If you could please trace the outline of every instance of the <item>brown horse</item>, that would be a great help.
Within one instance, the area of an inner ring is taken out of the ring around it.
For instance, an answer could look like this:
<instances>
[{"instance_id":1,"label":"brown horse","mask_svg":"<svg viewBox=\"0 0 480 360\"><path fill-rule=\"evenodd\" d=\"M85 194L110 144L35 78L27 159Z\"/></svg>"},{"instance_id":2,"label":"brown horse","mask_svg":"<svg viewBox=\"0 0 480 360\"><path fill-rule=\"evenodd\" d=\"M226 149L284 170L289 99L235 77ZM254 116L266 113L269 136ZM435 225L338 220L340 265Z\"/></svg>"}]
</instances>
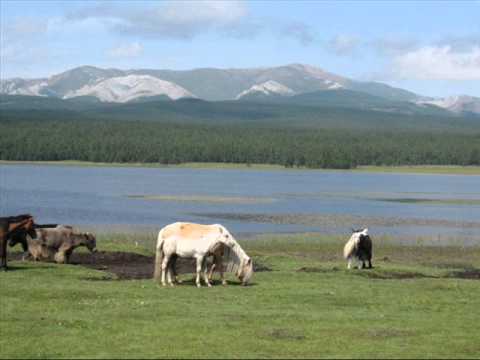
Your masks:
<instances>
[{"instance_id":1,"label":"brown horse","mask_svg":"<svg viewBox=\"0 0 480 360\"><path fill-rule=\"evenodd\" d=\"M30 236L34 238L36 237L35 226L34 220L32 216L28 214L22 214L22 215L7 217L0 217L0 269L7 271L7 245L8 239L12 237L15 234L20 231L26 231Z\"/></svg>"}]
</instances>

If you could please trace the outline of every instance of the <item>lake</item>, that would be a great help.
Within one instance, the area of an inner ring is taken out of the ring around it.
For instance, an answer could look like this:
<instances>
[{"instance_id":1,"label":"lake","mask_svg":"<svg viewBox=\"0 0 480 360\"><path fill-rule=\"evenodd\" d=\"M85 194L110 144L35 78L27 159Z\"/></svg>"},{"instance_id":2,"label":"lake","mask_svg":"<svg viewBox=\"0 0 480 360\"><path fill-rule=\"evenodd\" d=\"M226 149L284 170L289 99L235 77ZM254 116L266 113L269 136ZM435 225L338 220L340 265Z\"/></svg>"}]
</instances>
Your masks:
<instances>
[{"instance_id":1,"label":"lake","mask_svg":"<svg viewBox=\"0 0 480 360\"><path fill-rule=\"evenodd\" d=\"M222 223L237 235L264 233L313 232L348 235L351 228L368 227L374 236L389 236L406 241L421 238L434 243L478 244L480 239L480 176L464 175L447 175L360 173L340 171L292 170L257 170L115 167L91 167L32 165L0 165L0 211L2 216L29 213L34 215L38 223L61 223L102 230L136 231L143 230L156 231L166 224L177 221L188 221L206 223Z\"/></svg>"}]
</instances>

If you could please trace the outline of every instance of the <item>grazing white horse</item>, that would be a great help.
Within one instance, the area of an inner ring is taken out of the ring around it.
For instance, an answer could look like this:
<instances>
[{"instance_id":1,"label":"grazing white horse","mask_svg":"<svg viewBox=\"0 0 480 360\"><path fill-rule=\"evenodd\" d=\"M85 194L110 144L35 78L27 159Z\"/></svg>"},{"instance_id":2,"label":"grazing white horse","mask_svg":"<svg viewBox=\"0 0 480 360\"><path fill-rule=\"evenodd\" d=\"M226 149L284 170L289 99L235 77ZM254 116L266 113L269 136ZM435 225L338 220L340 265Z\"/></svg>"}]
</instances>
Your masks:
<instances>
[{"instance_id":1,"label":"grazing white horse","mask_svg":"<svg viewBox=\"0 0 480 360\"><path fill-rule=\"evenodd\" d=\"M372 241L368 233L368 229L366 228L362 230L354 230L349 240L345 245L344 250L344 257L348 262L347 268L351 269L352 260L355 258L358 261L362 263L361 267L358 264L358 268L365 268L365 261L368 261L369 265L369 269L373 267L371 262L372 256Z\"/></svg>"},{"instance_id":2,"label":"grazing white horse","mask_svg":"<svg viewBox=\"0 0 480 360\"><path fill-rule=\"evenodd\" d=\"M166 277L168 277L168 283L173 286L172 277L171 261L172 257L177 256L183 258L194 258L196 261L196 283L197 287L201 287L201 273L204 269L204 279L207 286L211 286L207 275L206 258L221 244L225 245L235 256L239 266L236 275L241 281L243 285L246 285L253 275L253 266L251 258L245 253L235 239L225 227L219 224L207 225L178 222L166 226L159 231L157 242L154 278L158 281L161 279L162 286L166 286Z\"/></svg>"}]
</instances>

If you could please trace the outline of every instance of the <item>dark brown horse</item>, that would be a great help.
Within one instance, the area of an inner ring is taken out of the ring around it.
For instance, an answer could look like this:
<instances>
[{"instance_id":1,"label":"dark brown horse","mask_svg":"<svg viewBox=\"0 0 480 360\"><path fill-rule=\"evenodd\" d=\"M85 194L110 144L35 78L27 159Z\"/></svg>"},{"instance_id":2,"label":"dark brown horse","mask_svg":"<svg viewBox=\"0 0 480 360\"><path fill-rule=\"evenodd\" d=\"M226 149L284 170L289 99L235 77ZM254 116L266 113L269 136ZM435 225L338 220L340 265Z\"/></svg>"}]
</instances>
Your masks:
<instances>
[{"instance_id":1,"label":"dark brown horse","mask_svg":"<svg viewBox=\"0 0 480 360\"><path fill-rule=\"evenodd\" d=\"M28 214L22 214L22 215L7 217L0 217L0 269L6 271L7 269L7 243L10 238L15 234L20 231L26 231L32 238L36 238L35 225L34 220L32 216Z\"/></svg>"}]
</instances>

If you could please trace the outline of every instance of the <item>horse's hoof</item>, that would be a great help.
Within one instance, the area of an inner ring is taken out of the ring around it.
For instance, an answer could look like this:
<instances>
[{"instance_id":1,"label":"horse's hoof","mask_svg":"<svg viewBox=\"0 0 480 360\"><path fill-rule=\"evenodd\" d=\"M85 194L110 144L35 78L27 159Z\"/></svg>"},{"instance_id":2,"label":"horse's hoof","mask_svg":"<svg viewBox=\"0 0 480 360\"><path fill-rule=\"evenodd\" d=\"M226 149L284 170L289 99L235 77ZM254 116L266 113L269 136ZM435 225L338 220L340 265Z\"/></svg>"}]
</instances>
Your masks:
<instances>
[{"instance_id":1,"label":"horse's hoof","mask_svg":"<svg viewBox=\"0 0 480 360\"><path fill-rule=\"evenodd\" d=\"M165 287L166 287L166 283L162 283L162 286Z\"/></svg>"},{"instance_id":2,"label":"horse's hoof","mask_svg":"<svg viewBox=\"0 0 480 360\"><path fill-rule=\"evenodd\" d=\"M209 282L207 285L210 289L212 286Z\"/></svg>"},{"instance_id":3,"label":"horse's hoof","mask_svg":"<svg viewBox=\"0 0 480 360\"><path fill-rule=\"evenodd\" d=\"M174 287L176 286L172 283L168 284L171 286L169 287Z\"/></svg>"},{"instance_id":4,"label":"horse's hoof","mask_svg":"<svg viewBox=\"0 0 480 360\"><path fill-rule=\"evenodd\" d=\"M176 281L178 284L182 284L183 282L183 280L178 280Z\"/></svg>"},{"instance_id":5,"label":"horse's hoof","mask_svg":"<svg viewBox=\"0 0 480 360\"><path fill-rule=\"evenodd\" d=\"M201 285L199 284L195 285L198 287L196 288L201 288Z\"/></svg>"}]
</instances>

